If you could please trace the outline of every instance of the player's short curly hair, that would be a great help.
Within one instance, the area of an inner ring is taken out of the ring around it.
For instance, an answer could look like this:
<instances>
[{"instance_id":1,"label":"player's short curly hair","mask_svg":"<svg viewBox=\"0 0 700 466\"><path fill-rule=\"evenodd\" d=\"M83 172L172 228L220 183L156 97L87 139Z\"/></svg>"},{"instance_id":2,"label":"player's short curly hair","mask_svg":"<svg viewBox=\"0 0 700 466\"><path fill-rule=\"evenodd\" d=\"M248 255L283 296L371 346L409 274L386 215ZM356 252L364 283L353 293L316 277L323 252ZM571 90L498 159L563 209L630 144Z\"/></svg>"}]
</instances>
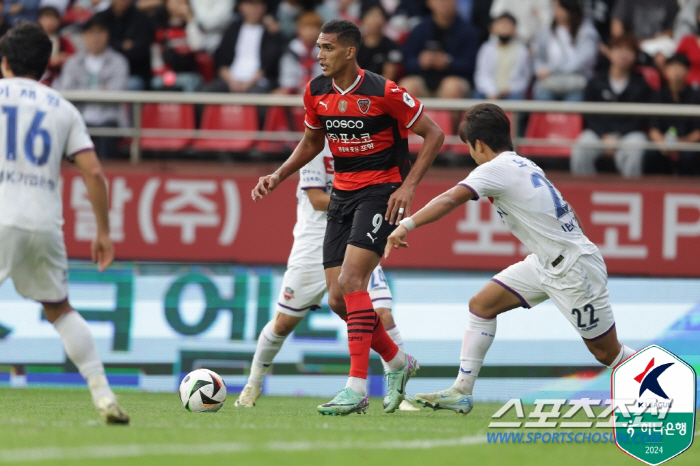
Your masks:
<instances>
[{"instance_id":1,"label":"player's short curly hair","mask_svg":"<svg viewBox=\"0 0 700 466\"><path fill-rule=\"evenodd\" d=\"M471 107L467 110L464 121L459 125L459 135L462 141L470 143L473 148L477 140L481 141L489 147L492 151L496 153L513 150L513 145L511 137L511 129L510 120L501 107L491 103L482 103Z\"/></svg>"},{"instance_id":2,"label":"player's short curly hair","mask_svg":"<svg viewBox=\"0 0 700 466\"><path fill-rule=\"evenodd\" d=\"M39 80L47 68L52 51L52 44L48 36L38 24L22 21L7 32L0 40L0 57L6 58L10 69L15 76L30 76Z\"/></svg>"},{"instance_id":3,"label":"player's short curly hair","mask_svg":"<svg viewBox=\"0 0 700 466\"><path fill-rule=\"evenodd\" d=\"M337 34L337 40L346 45L359 49L362 43L362 36L358 26L349 20L338 19L334 19L324 23L321 29L321 33L326 34Z\"/></svg>"}]
</instances>

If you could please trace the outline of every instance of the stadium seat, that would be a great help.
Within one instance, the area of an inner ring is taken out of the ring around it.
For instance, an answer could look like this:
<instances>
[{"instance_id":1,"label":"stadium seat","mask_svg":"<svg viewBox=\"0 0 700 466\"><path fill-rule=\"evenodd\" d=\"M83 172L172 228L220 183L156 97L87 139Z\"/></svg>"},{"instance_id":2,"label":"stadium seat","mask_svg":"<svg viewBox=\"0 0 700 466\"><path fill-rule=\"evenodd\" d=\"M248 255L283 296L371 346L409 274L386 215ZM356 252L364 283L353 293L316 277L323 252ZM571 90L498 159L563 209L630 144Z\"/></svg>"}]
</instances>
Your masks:
<instances>
[{"instance_id":1,"label":"stadium seat","mask_svg":"<svg viewBox=\"0 0 700 466\"><path fill-rule=\"evenodd\" d=\"M526 138L540 139L563 139L572 141L576 140L582 131L583 127L583 120L581 114L549 113L531 113L525 135ZM571 146L562 147L527 145L523 145L518 148L518 154L525 156L556 157L569 157L571 152Z\"/></svg>"},{"instance_id":2,"label":"stadium seat","mask_svg":"<svg viewBox=\"0 0 700 466\"><path fill-rule=\"evenodd\" d=\"M189 131L195 130L195 116L194 105L190 104L184 104L166 103L154 104L151 103L143 105L142 114L142 125L143 129L175 129ZM140 145L143 150L161 150L176 151L185 149L190 143L192 139L190 135L185 137L143 137L140 141Z\"/></svg>"},{"instance_id":3,"label":"stadium seat","mask_svg":"<svg viewBox=\"0 0 700 466\"><path fill-rule=\"evenodd\" d=\"M201 130L255 131L259 131L257 108L252 106L220 105L206 105L203 110L201 126ZM229 138L213 139L196 139L192 147L200 151L221 151L244 152L252 149L255 143L254 139L238 137L234 139Z\"/></svg>"},{"instance_id":4,"label":"stadium seat","mask_svg":"<svg viewBox=\"0 0 700 466\"><path fill-rule=\"evenodd\" d=\"M426 109L425 114L431 117L443 131L446 138L454 134L452 128L452 118L450 111L442 110ZM409 131L409 153L418 153L423 143L423 139ZM447 145L443 145L441 152L445 151L448 147Z\"/></svg>"},{"instance_id":5,"label":"stadium seat","mask_svg":"<svg viewBox=\"0 0 700 466\"><path fill-rule=\"evenodd\" d=\"M636 71L642 74L650 88L655 91L659 91L661 88L661 77L657 69L651 66L643 66L641 65L636 67Z\"/></svg>"},{"instance_id":6,"label":"stadium seat","mask_svg":"<svg viewBox=\"0 0 700 466\"><path fill-rule=\"evenodd\" d=\"M263 127L263 131L273 132L282 131L291 131L304 132L305 128L304 123L304 109L300 107L293 107L289 108L283 107L268 107ZM276 140L264 140L258 142L257 149L262 152L277 153L295 148L298 142L288 142Z\"/></svg>"}]
</instances>

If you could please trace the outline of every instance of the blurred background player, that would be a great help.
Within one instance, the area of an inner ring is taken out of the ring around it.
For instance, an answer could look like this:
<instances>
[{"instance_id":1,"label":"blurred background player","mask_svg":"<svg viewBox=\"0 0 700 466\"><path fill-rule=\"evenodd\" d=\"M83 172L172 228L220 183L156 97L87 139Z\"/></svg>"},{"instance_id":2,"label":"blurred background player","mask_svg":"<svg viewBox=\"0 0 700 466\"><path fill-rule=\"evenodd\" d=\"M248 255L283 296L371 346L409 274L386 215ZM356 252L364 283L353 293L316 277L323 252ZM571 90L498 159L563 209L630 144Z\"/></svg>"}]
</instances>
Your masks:
<instances>
[{"instance_id":1,"label":"blurred background player","mask_svg":"<svg viewBox=\"0 0 700 466\"><path fill-rule=\"evenodd\" d=\"M589 350L599 362L613 368L633 354L634 350L618 342L607 286L607 269L598 248L586 237L578 216L535 163L513 152L509 119L501 108L493 104L479 104L469 109L459 129L460 138L469 145L471 155L478 165L467 178L450 190L437 197L411 217L405 218L388 239L385 254L386 259L392 248L407 247L405 240L409 230L438 220L469 200L488 197L509 229L533 254L500 272L470 299L468 326L463 339L458 376L453 386L443 391L416 395L415 400L436 409L448 409L467 414L473 407L472 390L485 356L495 337L498 315L517 307L531 308L550 298L576 329Z\"/></svg>"},{"instance_id":2,"label":"blurred background player","mask_svg":"<svg viewBox=\"0 0 700 466\"><path fill-rule=\"evenodd\" d=\"M3 76L0 100L6 130L0 133L0 147L3 152L0 159L0 284L10 276L18 293L42 304L47 320L53 324L61 337L66 354L87 381L96 409L107 423L129 423L129 417L119 406L108 382L88 325L81 315L72 309L68 301L68 264L62 229L63 222L60 183L60 165L65 154L81 170L97 223L97 234L92 244L92 258L101 272L112 263L114 255L112 243L109 236L108 197L104 175L82 117L76 108L58 93L38 82L48 65L52 50L51 40L37 24L19 23L0 40L1 69Z\"/></svg>"},{"instance_id":3,"label":"blurred background player","mask_svg":"<svg viewBox=\"0 0 700 466\"><path fill-rule=\"evenodd\" d=\"M381 258L386 239L400 219L408 212L418 184L432 163L444 140L444 133L429 116L423 114L423 105L393 82L358 67L357 52L362 42L359 28L348 20L332 20L324 24L317 42L319 49L318 58L324 73L309 82L304 95L306 131L304 137L287 161L274 173L261 178L251 194L254 202L271 193L281 182L308 163L323 150L327 136L334 159L335 174L324 241L323 259L331 309L348 322L348 342L351 364L348 382L333 400L318 407L320 414L346 414L365 411L368 405L366 385L370 348L374 349L389 365L387 394L383 403L385 413L394 412L404 398L406 382L418 369L417 360L399 349L389 336L374 310L367 288L372 273ZM412 167L408 158L408 129L423 137L424 142Z\"/></svg>"},{"instance_id":4,"label":"blurred background player","mask_svg":"<svg viewBox=\"0 0 700 466\"><path fill-rule=\"evenodd\" d=\"M287 337L310 311L319 309L323 296L327 290L323 266L323 239L326 227L331 188L334 176L332 155L326 143L324 150L300 170L300 179L297 190L297 221L293 231L295 239L281 287L275 317L263 329L259 337L248 381L234 405L241 407L253 407L261 393L264 377ZM379 265L373 270L368 289L374 307L389 335L399 348L403 349L403 340L391 314L392 295L382 269ZM418 410L404 399L399 408L403 410ZM390 369L382 359L386 373Z\"/></svg>"}]
</instances>

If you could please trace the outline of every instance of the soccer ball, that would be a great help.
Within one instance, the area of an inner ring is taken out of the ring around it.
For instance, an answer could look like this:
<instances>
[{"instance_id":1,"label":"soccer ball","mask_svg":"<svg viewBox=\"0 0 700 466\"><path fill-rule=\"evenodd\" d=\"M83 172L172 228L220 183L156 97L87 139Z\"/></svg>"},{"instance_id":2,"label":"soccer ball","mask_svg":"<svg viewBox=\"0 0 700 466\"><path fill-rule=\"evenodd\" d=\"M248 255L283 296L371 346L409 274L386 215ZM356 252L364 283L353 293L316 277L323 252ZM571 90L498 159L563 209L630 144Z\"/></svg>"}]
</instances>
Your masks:
<instances>
[{"instance_id":1,"label":"soccer ball","mask_svg":"<svg viewBox=\"0 0 700 466\"><path fill-rule=\"evenodd\" d=\"M212 371L207 369L198 369L189 373L182 381L179 388L180 399L184 407L191 412L215 412L219 410L225 401L227 392L225 384L219 375Z\"/></svg>"}]
</instances>

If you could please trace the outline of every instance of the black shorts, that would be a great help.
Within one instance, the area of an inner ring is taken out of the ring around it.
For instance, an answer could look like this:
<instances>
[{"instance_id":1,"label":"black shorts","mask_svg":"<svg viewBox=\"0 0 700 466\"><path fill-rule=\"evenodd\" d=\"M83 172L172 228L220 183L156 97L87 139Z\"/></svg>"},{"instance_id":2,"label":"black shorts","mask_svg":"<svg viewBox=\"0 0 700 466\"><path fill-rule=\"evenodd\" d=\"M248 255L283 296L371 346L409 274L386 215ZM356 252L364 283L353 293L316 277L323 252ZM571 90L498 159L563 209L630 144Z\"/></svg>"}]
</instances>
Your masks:
<instances>
[{"instance_id":1,"label":"black shorts","mask_svg":"<svg viewBox=\"0 0 700 466\"><path fill-rule=\"evenodd\" d=\"M376 252L381 257L384 252L388 237L396 227L388 222L385 218L389 198L400 185L396 184L384 184L365 188L349 199L338 200L331 196L328 214L328 219L323 248L323 262L324 268L330 268L342 265L347 245L351 245Z\"/></svg>"}]
</instances>

